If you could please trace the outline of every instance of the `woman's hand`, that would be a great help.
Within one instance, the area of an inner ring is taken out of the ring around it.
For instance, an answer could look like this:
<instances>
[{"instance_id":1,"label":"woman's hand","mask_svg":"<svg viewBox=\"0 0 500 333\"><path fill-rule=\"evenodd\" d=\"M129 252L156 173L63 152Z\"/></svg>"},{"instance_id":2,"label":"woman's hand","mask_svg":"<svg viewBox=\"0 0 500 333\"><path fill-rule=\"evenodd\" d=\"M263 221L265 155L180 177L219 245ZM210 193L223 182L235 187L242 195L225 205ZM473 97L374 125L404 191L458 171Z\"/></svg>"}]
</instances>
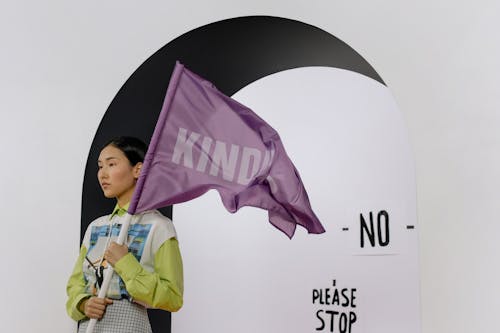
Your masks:
<instances>
[{"instance_id":1,"label":"woman's hand","mask_svg":"<svg viewBox=\"0 0 500 333\"><path fill-rule=\"evenodd\" d=\"M119 260L128 253L128 247L125 245L119 245L115 242L111 242L111 243L106 251L105 250L104 257L107 262L114 266L118 260Z\"/></svg>"},{"instance_id":2,"label":"woman's hand","mask_svg":"<svg viewBox=\"0 0 500 333\"><path fill-rule=\"evenodd\" d=\"M113 303L112 299L106 298L100 298L93 296L83 302L81 307L84 314L88 317L92 319L101 319L105 312L106 306Z\"/></svg>"}]
</instances>

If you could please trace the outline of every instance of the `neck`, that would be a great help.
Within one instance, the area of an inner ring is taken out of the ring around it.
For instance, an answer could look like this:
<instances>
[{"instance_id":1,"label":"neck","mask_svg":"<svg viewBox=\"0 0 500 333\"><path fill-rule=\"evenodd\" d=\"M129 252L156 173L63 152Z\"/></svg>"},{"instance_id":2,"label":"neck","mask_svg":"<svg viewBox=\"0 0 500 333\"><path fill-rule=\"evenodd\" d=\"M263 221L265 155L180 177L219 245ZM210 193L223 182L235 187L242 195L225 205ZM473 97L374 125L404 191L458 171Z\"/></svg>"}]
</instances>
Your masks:
<instances>
[{"instance_id":1,"label":"neck","mask_svg":"<svg viewBox=\"0 0 500 333\"><path fill-rule=\"evenodd\" d=\"M121 201L117 200L117 203L120 208L122 208L129 202L131 201Z\"/></svg>"},{"instance_id":2,"label":"neck","mask_svg":"<svg viewBox=\"0 0 500 333\"><path fill-rule=\"evenodd\" d=\"M118 203L119 207L123 207L128 203L130 202L134 191L134 188L131 189L125 193L124 193L120 196L116 198Z\"/></svg>"}]
</instances>

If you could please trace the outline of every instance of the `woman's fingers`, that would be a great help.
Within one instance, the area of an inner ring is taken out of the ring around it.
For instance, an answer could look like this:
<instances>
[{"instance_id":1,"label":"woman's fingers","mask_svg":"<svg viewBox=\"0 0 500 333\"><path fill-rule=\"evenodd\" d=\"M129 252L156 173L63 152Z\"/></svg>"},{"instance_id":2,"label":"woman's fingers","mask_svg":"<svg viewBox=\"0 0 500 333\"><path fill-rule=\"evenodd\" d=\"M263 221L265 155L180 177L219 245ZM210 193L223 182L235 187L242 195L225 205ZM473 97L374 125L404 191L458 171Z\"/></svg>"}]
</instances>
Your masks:
<instances>
[{"instance_id":1,"label":"woman's fingers","mask_svg":"<svg viewBox=\"0 0 500 333\"><path fill-rule=\"evenodd\" d=\"M86 302L85 305L85 315L90 318L95 319L101 319L103 316L107 305L114 303L111 299L107 298L90 297Z\"/></svg>"},{"instance_id":2,"label":"woman's fingers","mask_svg":"<svg viewBox=\"0 0 500 333\"><path fill-rule=\"evenodd\" d=\"M111 242L110 244L104 253L104 258L113 266L119 260L128 253L128 247L125 245L119 245L115 242Z\"/></svg>"}]
</instances>

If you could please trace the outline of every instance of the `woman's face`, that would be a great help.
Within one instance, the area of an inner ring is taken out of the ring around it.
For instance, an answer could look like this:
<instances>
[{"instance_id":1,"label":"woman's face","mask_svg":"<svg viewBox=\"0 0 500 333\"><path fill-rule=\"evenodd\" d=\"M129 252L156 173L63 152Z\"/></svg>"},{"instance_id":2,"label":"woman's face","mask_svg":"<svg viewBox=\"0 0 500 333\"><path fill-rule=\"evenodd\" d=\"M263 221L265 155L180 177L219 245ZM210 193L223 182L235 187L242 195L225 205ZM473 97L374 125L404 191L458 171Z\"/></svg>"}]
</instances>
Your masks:
<instances>
[{"instance_id":1,"label":"woman's face","mask_svg":"<svg viewBox=\"0 0 500 333\"><path fill-rule=\"evenodd\" d=\"M138 162L136 166L131 166L129 160L121 150L108 144L101 152L98 159L98 180L106 198L116 198L120 207L130 201L135 187L136 181L139 176L140 168L143 164Z\"/></svg>"}]
</instances>

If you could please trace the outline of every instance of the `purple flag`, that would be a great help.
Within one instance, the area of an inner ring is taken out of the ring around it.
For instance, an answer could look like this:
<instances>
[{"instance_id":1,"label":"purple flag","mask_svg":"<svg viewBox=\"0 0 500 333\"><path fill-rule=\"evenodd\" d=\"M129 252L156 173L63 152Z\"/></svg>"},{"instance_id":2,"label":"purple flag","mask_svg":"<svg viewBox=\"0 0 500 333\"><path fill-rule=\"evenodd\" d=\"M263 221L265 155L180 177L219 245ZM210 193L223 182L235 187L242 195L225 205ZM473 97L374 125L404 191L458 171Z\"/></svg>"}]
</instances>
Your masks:
<instances>
[{"instance_id":1,"label":"purple flag","mask_svg":"<svg viewBox=\"0 0 500 333\"><path fill-rule=\"evenodd\" d=\"M211 189L215 189L219 192L225 208L232 213L244 206L252 206L268 210L270 223L282 231L289 237L293 236L297 224L306 228L309 233L323 233L325 230L311 209L307 194L297 171L287 155L277 132L251 110L217 90L214 85L188 70L178 62L171 78L164 102L129 209L130 214L183 202L196 198Z\"/></svg>"}]
</instances>

